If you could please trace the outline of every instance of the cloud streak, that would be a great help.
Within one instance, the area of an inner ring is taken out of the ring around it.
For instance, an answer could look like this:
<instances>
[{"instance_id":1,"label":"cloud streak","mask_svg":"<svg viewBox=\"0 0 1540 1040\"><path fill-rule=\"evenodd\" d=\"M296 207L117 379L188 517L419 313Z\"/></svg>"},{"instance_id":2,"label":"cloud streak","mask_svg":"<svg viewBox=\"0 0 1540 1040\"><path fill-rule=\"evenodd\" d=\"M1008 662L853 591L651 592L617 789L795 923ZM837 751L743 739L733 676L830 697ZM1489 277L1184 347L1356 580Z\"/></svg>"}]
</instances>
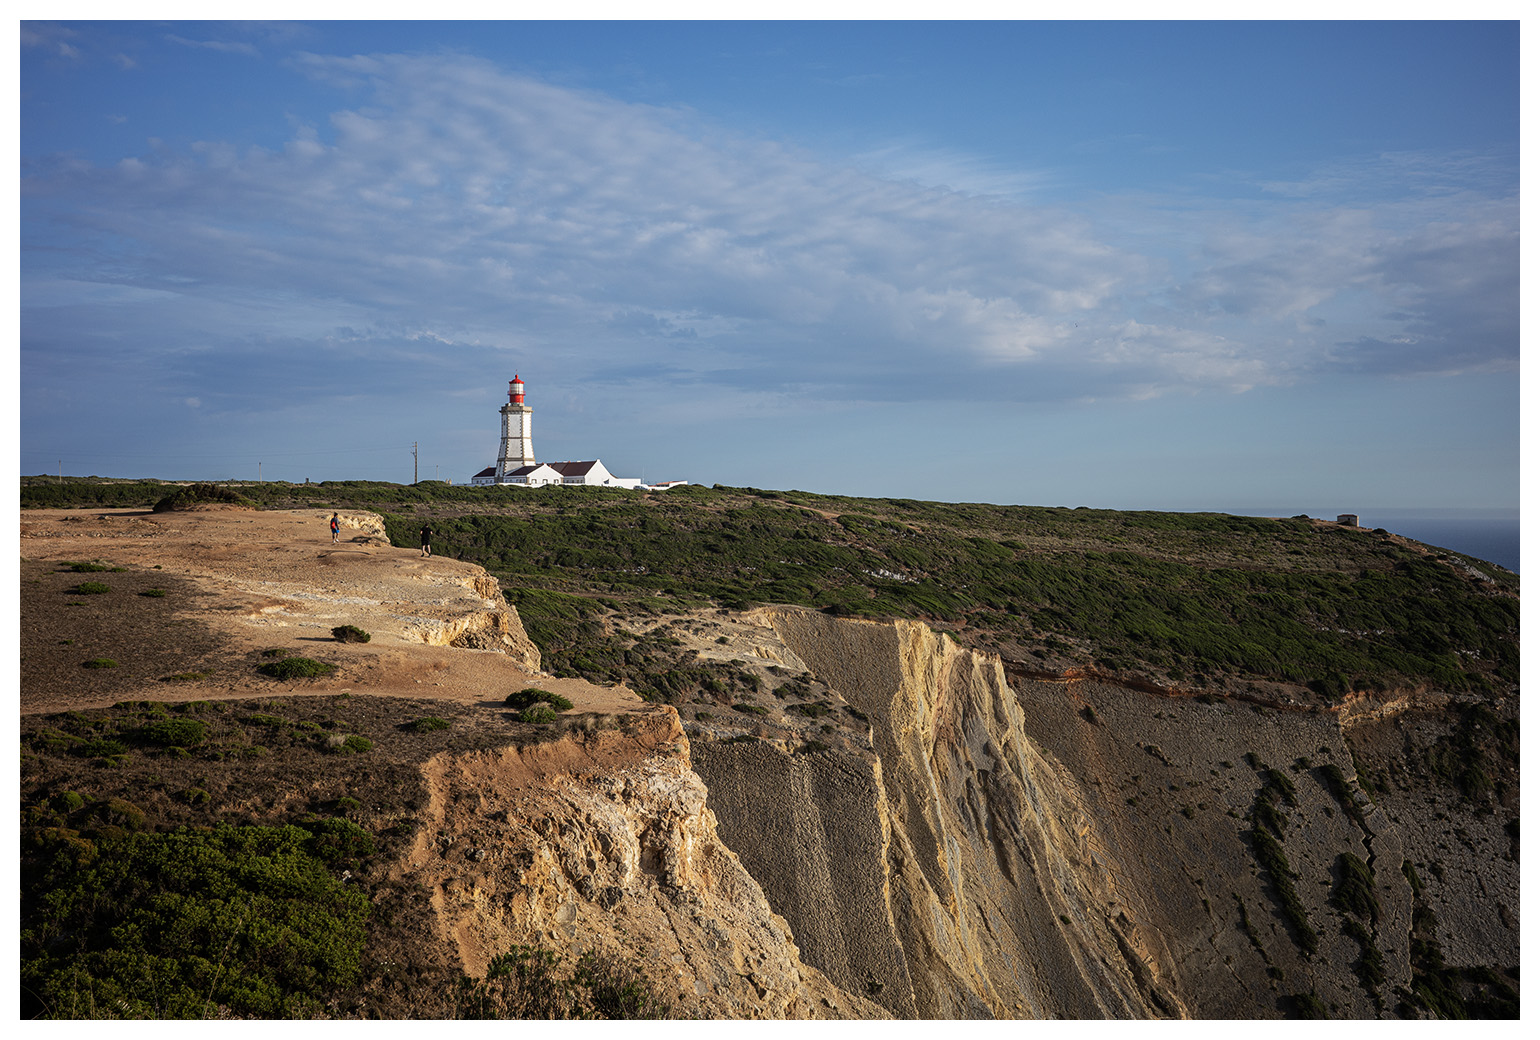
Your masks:
<instances>
[{"instance_id":1,"label":"cloud streak","mask_svg":"<svg viewBox=\"0 0 1540 1040\"><path fill-rule=\"evenodd\" d=\"M820 160L777 142L739 137L684 110L633 104L512 74L486 62L453 55L307 56L294 64L344 98L326 124L302 126L277 150L211 140L184 152L153 148L109 165L32 158L24 175L23 328L31 342L71 341L104 350L126 334L200 372L263 358L398 356L461 376L499 351L559 357L597 384L633 381L818 401L901 400L919 385L955 400L1141 397L1206 390L1235 391L1341 370L1386 374L1440 373L1517 367L1517 192L1482 159L1396 156L1253 186L1249 200L1176 200L1158 217L1171 231L1165 243L1123 235L1088 202L1071 209L1032 202L1034 178L940 154L909 165L902 180ZM1391 169L1405 182L1399 202L1371 206L1357 189ZM177 399L212 398L190 378ZM256 53L247 44L177 41ZM63 38L36 38L30 45L63 48Z\"/></svg>"}]
</instances>

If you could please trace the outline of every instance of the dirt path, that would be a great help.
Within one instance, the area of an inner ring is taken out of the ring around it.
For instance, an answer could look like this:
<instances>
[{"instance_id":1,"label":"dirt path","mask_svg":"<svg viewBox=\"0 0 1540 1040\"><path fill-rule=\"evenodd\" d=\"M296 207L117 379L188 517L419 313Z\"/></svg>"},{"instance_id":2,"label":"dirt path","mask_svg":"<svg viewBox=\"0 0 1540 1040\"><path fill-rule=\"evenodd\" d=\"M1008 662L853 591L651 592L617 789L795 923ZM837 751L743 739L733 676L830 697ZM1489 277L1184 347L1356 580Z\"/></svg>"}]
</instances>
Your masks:
<instances>
[{"instance_id":1,"label":"dirt path","mask_svg":"<svg viewBox=\"0 0 1540 1040\"><path fill-rule=\"evenodd\" d=\"M496 582L477 566L389 545L378 515L357 511L343 512L341 542L331 543L328 510L207 511L154 514L141 510L24 510L20 517L21 712L28 713L107 705L126 699L185 700L336 692L445 699L467 704L500 705L507 694L530 684L561 693L580 711L632 711L646 706L630 690L550 677L540 672L519 624L509 621ZM328 678L283 683L257 672L275 650L338 665ZM338 625L354 625L372 634L368 644L338 643L330 633ZM122 570L75 573L67 565L92 561ZM92 595L75 591L82 582L104 583L110 591ZM113 660L115 667L85 668L87 660Z\"/></svg>"}]
</instances>

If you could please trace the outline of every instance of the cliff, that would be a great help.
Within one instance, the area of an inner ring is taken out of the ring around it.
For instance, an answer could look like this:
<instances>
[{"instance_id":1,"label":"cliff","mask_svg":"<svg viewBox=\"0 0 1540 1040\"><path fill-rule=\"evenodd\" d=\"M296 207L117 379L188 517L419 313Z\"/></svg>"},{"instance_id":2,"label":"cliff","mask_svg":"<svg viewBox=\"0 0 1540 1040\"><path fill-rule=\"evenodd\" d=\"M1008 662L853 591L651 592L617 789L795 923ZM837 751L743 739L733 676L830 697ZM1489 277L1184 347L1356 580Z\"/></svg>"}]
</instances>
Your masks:
<instances>
[{"instance_id":1,"label":"cliff","mask_svg":"<svg viewBox=\"0 0 1540 1040\"><path fill-rule=\"evenodd\" d=\"M1501 813L1408 782L1373 803L1360 787L1342 719L1333 711L1287 711L1217 697L1171 698L1092 681L1007 682L999 659L966 651L918 624L843 621L807 611L766 611L759 618L784 640L787 662L810 669L870 721L872 749L790 755L764 744L698 743L695 755L725 836L789 922L806 959L847 990L865 993L899 1017L1276 1017L1317 1009L1338 1017L1388 1016L1414 987L1413 947L1441 939L1444 958L1478 971L1518 965L1517 858ZM1391 716L1421 727L1424 747L1452 725L1444 706L1430 705ZM1371 871L1372 913L1341 897L1355 861ZM1418 905L1433 910L1443 930L1436 939L1413 926ZM1266 844L1280 850L1283 872L1270 872ZM1384 716L1358 714L1357 726L1384 727Z\"/></svg>"},{"instance_id":2,"label":"cliff","mask_svg":"<svg viewBox=\"0 0 1540 1040\"><path fill-rule=\"evenodd\" d=\"M321 511L289 514L29 514L22 549L35 562L107 558L132 570L113 582L185 582L185 605L132 633L205 625L222 650L166 686L172 658L145 658L143 673L94 689L75 667L49 670L60 645L105 638L159 601L24 612L22 706L35 717L22 793L42 806L66 782L89 795L163 805L167 824L200 820L163 791L199 748L143 751L147 761L88 771L67 741L141 732L111 715L155 701L267 697L241 725L271 726L285 697L356 697L347 710L374 727L375 757L400 769L387 784L374 777L354 818L400 837L366 882L413 909L374 937L416 960L477 976L514 945L632 960L678 1015L718 1018L1266 1018L1300 1014L1360 1018L1443 1014L1518 986L1517 769L1517 700L1408 689L1314 705L1212 689L1199 695L1096 678L1031 678L916 621L861 621L793 607L653 618L655 645L734 668L753 689L773 678L776 705L729 713L645 703L623 687L546 676L518 617L480 567L391 547L369 514L353 515L345 543L331 547ZM264 737L265 766L217 756L195 764L205 802L224 772L248 782L205 811L283 821L331 791L324 740ZM295 691L251 676L266 646L312 647L333 624L362 622L377 635L368 646L334 644L339 673ZM501 709L503 695L529 682L565 694L575 707L560 727L540 729ZM442 742L398 733L430 709L448 716ZM394 1013L428 1016L446 1009L403 983ZM28 586L73 580L29 563Z\"/></svg>"}]
</instances>

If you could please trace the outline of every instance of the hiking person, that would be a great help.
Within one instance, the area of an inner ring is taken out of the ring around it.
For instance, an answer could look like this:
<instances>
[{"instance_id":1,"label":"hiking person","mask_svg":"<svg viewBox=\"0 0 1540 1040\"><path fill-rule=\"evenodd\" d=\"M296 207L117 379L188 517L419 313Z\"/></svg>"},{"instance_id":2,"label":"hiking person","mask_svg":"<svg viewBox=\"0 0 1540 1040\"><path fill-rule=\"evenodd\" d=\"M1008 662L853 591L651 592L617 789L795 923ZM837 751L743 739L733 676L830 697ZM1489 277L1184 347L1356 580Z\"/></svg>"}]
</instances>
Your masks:
<instances>
[{"instance_id":1,"label":"hiking person","mask_svg":"<svg viewBox=\"0 0 1540 1040\"><path fill-rule=\"evenodd\" d=\"M430 557L432 553L431 548L431 544L432 532L430 526L424 525L421 531L421 545L423 557Z\"/></svg>"},{"instance_id":2,"label":"hiking person","mask_svg":"<svg viewBox=\"0 0 1540 1040\"><path fill-rule=\"evenodd\" d=\"M330 521L331 540L334 544L339 542L339 538L340 522L338 514L334 513Z\"/></svg>"}]
</instances>

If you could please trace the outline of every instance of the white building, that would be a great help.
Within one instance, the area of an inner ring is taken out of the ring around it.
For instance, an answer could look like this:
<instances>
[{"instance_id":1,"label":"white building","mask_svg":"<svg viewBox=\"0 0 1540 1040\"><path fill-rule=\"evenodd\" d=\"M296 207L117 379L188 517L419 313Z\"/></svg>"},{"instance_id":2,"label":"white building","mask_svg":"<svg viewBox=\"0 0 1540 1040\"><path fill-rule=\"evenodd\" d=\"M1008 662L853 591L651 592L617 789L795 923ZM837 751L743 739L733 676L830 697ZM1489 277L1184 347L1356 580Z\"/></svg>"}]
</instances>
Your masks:
<instances>
[{"instance_id":1,"label":"white building","mask_svg":"<svg viewBox=\"0 0 1540 1040\"><path fill-rule=\"evenodd\" d=\"M509 403L501 408L502 426L501 446L496 465L482 470L471 478L471 485L509 485L519 487L560 486L597 486L635 489L643 487L640 478L624 478L612 476L599 460L537 463L532 446L532 408L524 403L524 383L516 376L509 384Z\"/></svg>"}]
</instances>

